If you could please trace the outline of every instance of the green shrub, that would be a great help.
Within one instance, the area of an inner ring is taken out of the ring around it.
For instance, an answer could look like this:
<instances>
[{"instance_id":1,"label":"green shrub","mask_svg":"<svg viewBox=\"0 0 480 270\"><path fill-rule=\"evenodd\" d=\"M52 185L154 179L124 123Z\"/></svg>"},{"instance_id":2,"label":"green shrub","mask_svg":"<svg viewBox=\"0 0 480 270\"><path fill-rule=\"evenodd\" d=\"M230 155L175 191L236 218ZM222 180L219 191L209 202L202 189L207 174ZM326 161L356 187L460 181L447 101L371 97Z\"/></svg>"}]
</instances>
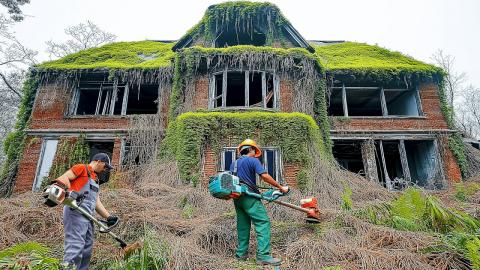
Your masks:
<instances>
[{"instance_id":1,"label":"green shrub","mask_svg":"<svg viewBox=\"0 0 480 270\"><path fill-rule=\"evenodd\" d=\"M36 242L28 242L24 243L21 243L9 248L0 251L0 269L4 269L11 270L15 269L44 270L55 270L59 269L59 263L58 259L49 256L50 250L49 248L43 245Z\"/></svg>"},{"instance_id":2,"label":"green shrub","mask_svg":"<svg viewBox=\"0 0 480 270\"><path fill-rule=\"evenodd\" d=\"M342 195L342 209L347 210L347 211L352 209L353 206L353 202L351 198L352 192L351 188L345 183L343 183L344 188L344 192Z\"/></svg>"},{"instance_id":3,"label":"green shrub","mask_svg":"<svg viewBox=\"0 0 480 270\"><path fill-rule=\"evenodd\" d=\"M117 260L101 268L103 269L120 270L138 270L142 269L157 270L165 269L168 262L171 256L171 247L166 241L158 236L154 230L146 229L142 248L129 255L125 260Z\"/></svg>"}]
</instances>

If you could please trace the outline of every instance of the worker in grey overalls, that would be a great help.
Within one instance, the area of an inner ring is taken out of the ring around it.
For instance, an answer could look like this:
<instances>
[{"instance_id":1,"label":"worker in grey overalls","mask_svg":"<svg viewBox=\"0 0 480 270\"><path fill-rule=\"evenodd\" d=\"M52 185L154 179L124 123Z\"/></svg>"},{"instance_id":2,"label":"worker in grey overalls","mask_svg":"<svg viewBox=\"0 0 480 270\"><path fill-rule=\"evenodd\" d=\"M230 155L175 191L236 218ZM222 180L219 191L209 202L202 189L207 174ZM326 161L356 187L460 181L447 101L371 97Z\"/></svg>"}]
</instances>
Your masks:
<instances>
[{"instance_id":1,"label":"worker in grey overalls","mask_svg":"<svg viewBox=\"0 0 480 270\"><path fill-rule=\"evenodd\" d=\"M94 156L89 164L79 164L75 165L55 180L56 183L71 191L72 196L77 196L77 202L83 208L93 215L95 210L101 216L107 220L107 226L112 226L119 222L118 217L109 214L98 197L99 187L97 174L112 169L109 156L104 153L99 153ZM65 205L63 213L63 220L65 237L64 242L64 250L63 267L70 269L75 266L77 270L87 270L92 253L94 232L94 224L86 218L79 212Z\"/></svg>"}]
</instances>

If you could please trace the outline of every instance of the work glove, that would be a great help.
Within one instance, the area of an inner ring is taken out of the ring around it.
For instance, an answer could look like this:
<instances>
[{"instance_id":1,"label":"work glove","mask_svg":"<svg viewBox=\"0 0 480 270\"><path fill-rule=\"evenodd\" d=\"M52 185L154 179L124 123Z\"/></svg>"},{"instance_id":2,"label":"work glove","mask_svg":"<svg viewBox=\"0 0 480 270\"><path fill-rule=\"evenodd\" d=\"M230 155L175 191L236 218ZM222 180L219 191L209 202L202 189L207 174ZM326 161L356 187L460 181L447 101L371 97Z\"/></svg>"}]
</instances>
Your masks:
<instances>
[{"instance_id":1,"label":"work glove","mask_svg":"<svg viewBox=\"0 0 480 270\"><path fill-rule=\"evenodd\" d=\"M119 218L117 216L111 215L107 218L107 226L110 227L115 225L119 222Z\"/></svg>"},{"instance_id":2,"label":"work glove","mask_svg":"<svg viewBox=\"0 0 480 270\"><path fill-rule=\"evenodd\" d=\"M288 193L289 191L289 187L287 186L281 186L280 191L283 193Z\"/></svg>"}]
</instances>

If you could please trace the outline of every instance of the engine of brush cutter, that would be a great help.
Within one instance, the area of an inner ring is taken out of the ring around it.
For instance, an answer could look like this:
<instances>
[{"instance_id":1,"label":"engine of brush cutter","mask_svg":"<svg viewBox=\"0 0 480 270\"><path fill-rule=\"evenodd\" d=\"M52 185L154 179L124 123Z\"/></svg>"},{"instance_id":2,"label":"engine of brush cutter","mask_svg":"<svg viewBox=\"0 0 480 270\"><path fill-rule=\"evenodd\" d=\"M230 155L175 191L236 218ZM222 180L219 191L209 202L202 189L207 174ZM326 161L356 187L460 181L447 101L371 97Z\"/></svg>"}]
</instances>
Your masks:
<instances>
[{"instance_id":1,"label":"engine of brush cutter","mask_svg":"<svg viewBox=\"0 0 480 270\"><path fill-rule=\"evenodd\" d=\"M242 193L244 193L246 188L240 185L240 179L236 176L227 171L221 172L211 177L209 181L209 190L211 195L216 198L229 200L228 199L240 197Z\"/></svg>"}]
</instances>

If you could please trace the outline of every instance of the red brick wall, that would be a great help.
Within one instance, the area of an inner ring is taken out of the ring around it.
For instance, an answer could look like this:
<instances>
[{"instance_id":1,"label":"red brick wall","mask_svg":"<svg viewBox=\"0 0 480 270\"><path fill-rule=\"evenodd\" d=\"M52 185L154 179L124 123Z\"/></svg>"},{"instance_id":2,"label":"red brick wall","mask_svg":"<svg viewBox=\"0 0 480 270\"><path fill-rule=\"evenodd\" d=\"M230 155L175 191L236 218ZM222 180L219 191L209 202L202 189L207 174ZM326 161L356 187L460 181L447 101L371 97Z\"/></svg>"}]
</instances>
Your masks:
<instances>
[{"instance_id":1,"label":"red brick wall","mask_svg":"<svg viewBox=\"0 0 480 270\"><path fill-rule=\"evenodd\" d=\"M440 108L440 102L438 94L437 85L433 83L424 83L420 85L420 98L423 111L425 118L418 119L412 118L384 118L380 117L376 118L362 118L360 117L350 118L346 121L340 121L333 119L332 129L337 130L407 130L442 129L449 129Z\"/></svg>"},{"instance_id":2,"label":"red brick wall","mask_svg":"<svg viewBox=\"0 0 480 270\"><path fill-rule=\"evenodd\" d=\"M128 126L128 120L126 117L118 116L87 116L81 117L77 116L73 117L64 117L66 111L71 100L71 96L66 94L53 95L53 100L49 100L49 106L42 106L42 101L50 99L50 96L44 96L49 94L49 92L58 92L53 85L47 85L42 87L38 93L32 115L30 129L126 129Z\"/></svg>"},{"instance_id":3,"label":"red brick wall","mask_svg":"<svg viewBox=\"0 0 480 270\"><path fill-rule=\"evenodd\" d=\"M454 156L448 145L448 137L444 136L443 136L439 139L438 143L443 160L444 170L445 176L447 180L455 182L459 182L462 180L461 171L459 165L458 165Z\"/></svg>"},{"instance_id":4,"label":"red brick wall","mask_svg":"<svg viewBox=\"0 0 480 270\"><path fill-rule=\"evenodd\" d=\"M195 83L195 94L193 102L193 110L200 109L208 109L209 80L207 76L207 75L205 75L198 78Z\"/></svg>"},{"instance_id":5,"label":"red brick wall","mask_svg":"<svg viewBox=\"0 0 480 270\"><path fill-rule=\"evenodd\" d=\"M116 168L120 168L119 165L120 165L121 147L121 139L119 138L115 138L114 142L114 146L113 150L111 164Z\"/></svg>"},{"instance_id":6,"label":"red brick wall","mask_svg":"<svg viewBox=\"0 0 480 270\"><path fill-rule=\"evenodd\" d=\"M293 112L293 100L294 102L293 86L290 81L283 79L280 82L280 110L283 112Z\"/></svg>"},{"instance_id":7,"label":"red brick wall","mask_svg":"<svg viewBox=\"0 0 480 270\"><path fill-rule=\"evenodd\" d=\"M28 136L26 140L26 145L23 154L22 158L20 162L14 189L13 193L19 193L29 191L31 191L35 177L37 166L41 150L42 142L42 138L36 137Z\"/></svg>"}]
</instances>

